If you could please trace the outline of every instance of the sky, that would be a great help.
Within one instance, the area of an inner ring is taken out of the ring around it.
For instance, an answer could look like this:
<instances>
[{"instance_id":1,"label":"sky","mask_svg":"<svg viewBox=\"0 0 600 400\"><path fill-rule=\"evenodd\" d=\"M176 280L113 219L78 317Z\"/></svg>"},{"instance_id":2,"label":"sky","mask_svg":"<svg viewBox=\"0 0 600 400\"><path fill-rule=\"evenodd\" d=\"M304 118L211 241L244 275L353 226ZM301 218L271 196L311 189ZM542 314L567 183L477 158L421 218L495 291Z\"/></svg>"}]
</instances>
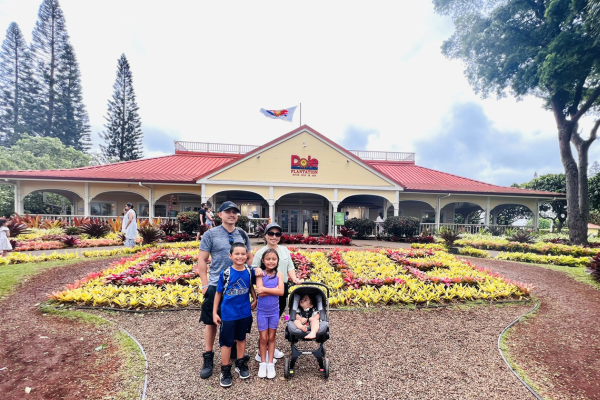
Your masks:
<instances>
[{"instance_id":1,"label":"sky","mask_svg":"<svg viewBox=\"0 0 600 400\"><path fill-rule=\"evenodd\" d=\"M452 20L435 14L431 2L365 1L314 1L292 2L270 1L202 1L104 0L100 2L61 0L68 32L80 64L84 99L90 118L94 148L98 148L107 110L107 101L112 95L118 57L124 53L130 62L144 136L144 150L146 158L174 153L174 140L261 145L300 126L298 109L292 123L268 119L259 112L260 108L283 109L302 103L302 122L350 150L381 150L415 152L417 165L500 185L530 181L534 174L559 173L563 171L559 156L556 128L552 114L535 98L482 99L469 87L460 61L444 59L439 47L453 32ZM29 43L41 0L0 0L0 30L17 21ZM592 144L589 161L600 160L600 144ZM588 133L592 120L587 118L580 127Z\"/></svg>"}]
</instances>

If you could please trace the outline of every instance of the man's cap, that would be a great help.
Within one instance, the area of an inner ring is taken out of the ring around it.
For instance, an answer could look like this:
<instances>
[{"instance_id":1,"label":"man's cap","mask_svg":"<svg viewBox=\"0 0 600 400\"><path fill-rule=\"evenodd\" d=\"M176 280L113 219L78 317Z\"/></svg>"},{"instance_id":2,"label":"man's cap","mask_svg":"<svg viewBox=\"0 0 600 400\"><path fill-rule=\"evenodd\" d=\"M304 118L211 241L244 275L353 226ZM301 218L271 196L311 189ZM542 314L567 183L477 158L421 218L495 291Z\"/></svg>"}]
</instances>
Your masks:
<instances>
[{"instance_id":1,"label":"man's cap","mask_svg":"<svg viewBox=\"0 0 600 400\"><path fill-rule=\"evenodd\" d=\"M283 230L280 225L274 222L269 224L268 224L265 229L265 233L269 231L270 229L275 228L279 229L280 232L283 232Z\"/></svg>"},{"instance_id":2,"label":"man's cap","mask_svg":"<svg viewBox=\"0 0 600 400\"><path fill-rule=\"evenodd\" d=\"M227 211L225 210L233 209L237 210L238 214L240 211L237 205L234 203L230 201L226 201L220 206L218 212Z\"/></svg>"}]
</instances>

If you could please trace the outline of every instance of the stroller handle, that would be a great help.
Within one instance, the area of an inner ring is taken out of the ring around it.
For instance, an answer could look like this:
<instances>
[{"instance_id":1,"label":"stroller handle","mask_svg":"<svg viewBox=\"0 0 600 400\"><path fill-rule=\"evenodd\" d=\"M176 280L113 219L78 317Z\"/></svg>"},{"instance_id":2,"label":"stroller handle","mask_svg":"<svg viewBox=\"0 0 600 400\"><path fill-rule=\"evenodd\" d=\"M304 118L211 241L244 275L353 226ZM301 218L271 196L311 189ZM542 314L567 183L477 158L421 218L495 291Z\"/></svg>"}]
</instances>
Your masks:
<instances>
[{"instance_id":1,"label":"stroller handle","mask_svg":"<svg viewBox=\"0 0 600 400\"><path fill-rule=\"evenodd\" d=\"M327 292L327 298L329 298L330 297L329 288L327 285L317 282L303 282L299 284L296 285L312 285L321 286L325 288Z\"/></svg>"}]
</instances>

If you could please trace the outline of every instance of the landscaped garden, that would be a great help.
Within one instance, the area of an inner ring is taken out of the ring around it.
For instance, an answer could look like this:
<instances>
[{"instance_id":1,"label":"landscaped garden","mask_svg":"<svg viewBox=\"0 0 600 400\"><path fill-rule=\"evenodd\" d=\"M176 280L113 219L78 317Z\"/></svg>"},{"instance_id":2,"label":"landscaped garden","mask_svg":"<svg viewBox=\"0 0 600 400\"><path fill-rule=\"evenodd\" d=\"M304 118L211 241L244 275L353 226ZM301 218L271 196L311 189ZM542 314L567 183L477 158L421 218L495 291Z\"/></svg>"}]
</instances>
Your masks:
<instances>
[{"instance_id":1,"label":"landscaped garden","mask_svg":"<svg viewBox=\"0 0 600 400\"><path fill-rule=\"evenodd\" d=\"M356 250L350 249L306 250L292 249L292 256L299 277L305 280L324 283L331 288L330 307L375 305L451 303L456 301L479 300L520 299L528 297L532 288L529 284L510 281L491 271L458 259L444 251L428 250ZM54 302L78 305L137 309L150 308L196 307L202 303L201 282L193 268L197 262L198 248L183 248L172 250L158 248L144 250L135 255L112 263L104 270L91 273L67 286L64 290L52 293L50 297Z\"/></svg>"}]
</instances>

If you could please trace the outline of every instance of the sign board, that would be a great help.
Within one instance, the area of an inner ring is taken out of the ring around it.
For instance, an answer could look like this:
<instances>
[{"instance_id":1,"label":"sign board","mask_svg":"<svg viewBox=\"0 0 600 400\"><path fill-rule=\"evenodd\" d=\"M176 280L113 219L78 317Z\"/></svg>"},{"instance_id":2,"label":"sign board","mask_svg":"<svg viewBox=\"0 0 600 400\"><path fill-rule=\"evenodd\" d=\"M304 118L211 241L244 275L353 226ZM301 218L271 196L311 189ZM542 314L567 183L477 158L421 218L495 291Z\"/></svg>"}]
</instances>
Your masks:
<instances>
[{"instance_id":1,"label":"sign board","mask_svg":"<svg viewBox=\"0 0 600 400\"><path fill-rule=\"evenodd\" d=\"M316 176L318 173L318 160L309 156L306 158L302 158L297 155L291 155L291 171L292 175L297 176Z\"/></svg>"},{"instance_id":2,"label":"sign board","mask_svg":"<svg viewBox=\"0 0 600 400\"><path fill-rule=\"evenodd\" d=\"M343 226L345 223L344 216L346 215L342 212L337 212L335 213L334 214L334 221L336 226Z\"/></svg>"}]
</instances>

